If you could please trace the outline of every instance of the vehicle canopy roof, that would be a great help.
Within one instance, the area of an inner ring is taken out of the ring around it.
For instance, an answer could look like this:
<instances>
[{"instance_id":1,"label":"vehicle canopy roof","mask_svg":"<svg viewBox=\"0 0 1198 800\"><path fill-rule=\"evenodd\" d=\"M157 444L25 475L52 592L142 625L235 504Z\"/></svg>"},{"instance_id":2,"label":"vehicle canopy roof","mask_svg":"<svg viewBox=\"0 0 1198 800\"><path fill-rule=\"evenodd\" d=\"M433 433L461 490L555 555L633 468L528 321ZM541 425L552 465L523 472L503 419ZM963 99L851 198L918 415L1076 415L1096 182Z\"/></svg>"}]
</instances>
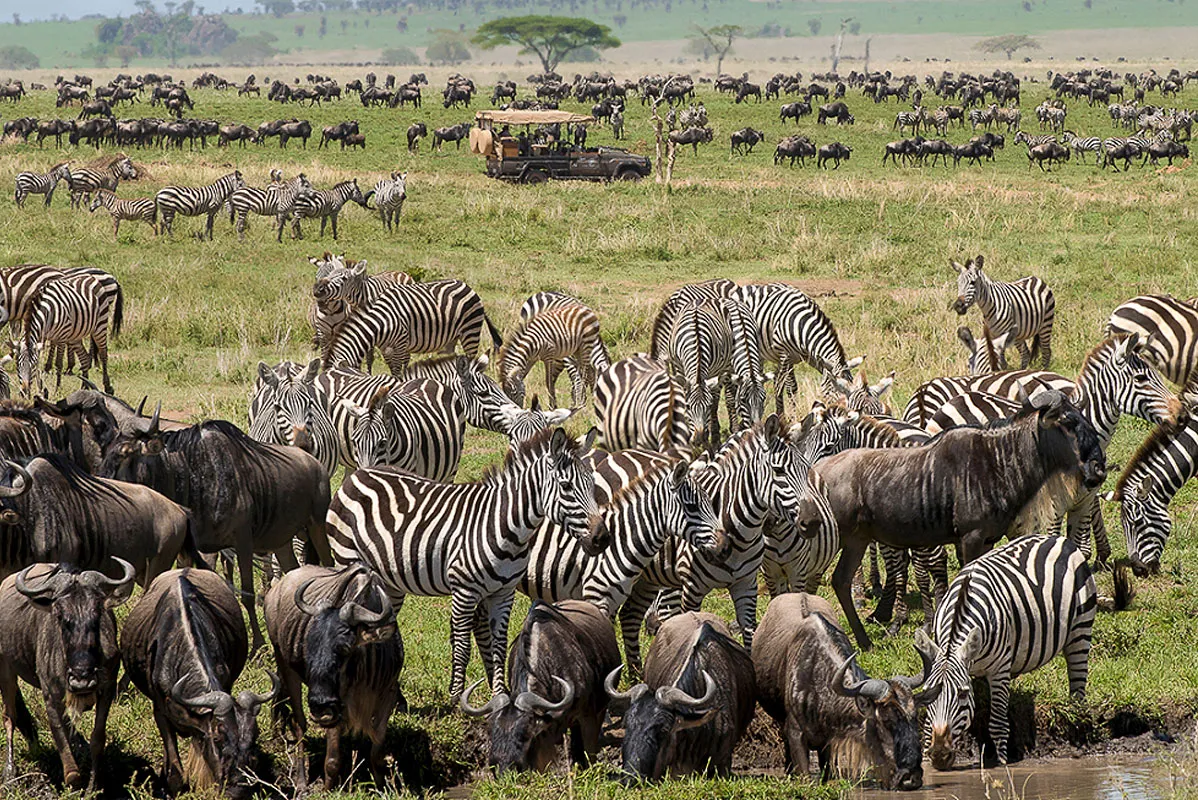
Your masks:
<instances>
[{"instance_id":1,"label":"vehicle canopy roof","mask_svg":"<svg viewBox=\"0 0 1198 800\"><path fill-rule=\"evenodd\" d=\"M476 120L479 127L488 128L495 124L520 125L537 125L561 123L566 124L594 123L595 119L591 116L558 110L481 110L476 113Z\"/></svg>"}]
</instances>

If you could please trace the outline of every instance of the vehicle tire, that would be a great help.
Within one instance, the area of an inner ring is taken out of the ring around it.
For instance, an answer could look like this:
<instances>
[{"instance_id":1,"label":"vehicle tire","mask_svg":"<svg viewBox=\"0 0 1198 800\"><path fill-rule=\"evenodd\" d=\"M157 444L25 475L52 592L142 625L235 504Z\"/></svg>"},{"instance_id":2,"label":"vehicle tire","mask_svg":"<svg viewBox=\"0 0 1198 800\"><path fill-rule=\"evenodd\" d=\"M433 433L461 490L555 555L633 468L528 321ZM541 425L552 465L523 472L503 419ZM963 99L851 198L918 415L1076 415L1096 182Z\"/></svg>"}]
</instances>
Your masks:
<instances>
[{"instance_id":1,"label":"vehicle tire","mask_svg":"<svg viewBox=\"0 0 1198 800\"><path fill-rule=\"evenodd\" d=\"M625 168L618 173L617 180L624 181L638 181L642 179L642 176L635 169Z\"/></svg>"},{"instance_id":2,"label":"vehicle tire","mask_svg":"<svg viewBox=\"0 0 1198 800\"><path fill-rule=\"evenodd\" d=\"M540 170L531 170L525 174L523 181L524 183L533 185L545 183L548 179L548 175L544 172Z\"/></svg>"}]
</instances>

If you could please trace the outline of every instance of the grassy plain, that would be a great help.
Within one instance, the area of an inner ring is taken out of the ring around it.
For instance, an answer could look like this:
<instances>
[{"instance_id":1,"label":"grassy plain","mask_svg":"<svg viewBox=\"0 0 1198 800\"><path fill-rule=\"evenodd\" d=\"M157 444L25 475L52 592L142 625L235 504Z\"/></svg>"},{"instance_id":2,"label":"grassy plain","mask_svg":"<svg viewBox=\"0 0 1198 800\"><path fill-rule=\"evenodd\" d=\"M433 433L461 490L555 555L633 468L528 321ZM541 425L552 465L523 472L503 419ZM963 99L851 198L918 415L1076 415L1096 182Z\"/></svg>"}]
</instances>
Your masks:
<instances>
[{"instance_id":1,"label":"grassy plain","mask_svg":"<svg viewBox=\"0 0 1198 800\"><path fill-rule=\"evenodd\" d=\"M600 312L606 342L617 357L646 349L651 318L662 299L680 283L722 276L742 281L785 280L815 296L836 323L849 355L865 354L870 377L898 370L897 408L924 379L963 371L965 360L953 333L960 321L948 308L956 282L947 260L983 252L995 277L1042 276L1057 293L1056 370L1074 375L1112 308L1137 293L1161 291L1191 297L1198 275L1198 216L1192 199L1198 186L1188 162L1173 169L1138 168L1116 174L1073 162L1048 174L1029 168L1022 148L1008 144L993 164L961 168L880 166L896 107L848 97L857 125L821 128L808 117L796 128L822 144L839 138L855 150L839 171L773 165L773 142L796 127L779 125L776 102L743 105L703 92L717 135L714 143L678 153L673 185L556 183L529 188L490 181L467 150L407 154L402 135L413 120L435 127L473 118L473 111L441 109L434 86L424 110L364 109L353 100L308 110L207 91L196 91L196 116L251 124L293 114L319 125L358 118L369 143L366 152L271 146L190 151L130 150L151 176L121 187L121 196L149 196L167 182L200 184L238 167L253 184L264 184L272 167L305 172L319 186L354 177L366 189L391 169L408 170L408 202L398 231L387 236L377 218L354 206L344 211L338 243L307 226L305 240L276 243L266 220L255 219L244 244L222 219L213 243L193 239L199 220L178 219L174 239L152 238L148 227L126 223L115 243L107 214L70 211L63 191L48 212L34 196L23 210L0 200L0 263L92 264L115 273L127 292L126 328L112 350L113 379L120 394L135 401L144 393L188 420L219 416L242 423L256 361L310 357L306 316L312 272L306 258L328 249L367 259L374 269L412 269L425 277L461 277L479 291L498 326L510 330L522 299L543 288L576 293ZM1198 633L1198 496L1191 487L1178 497L1162 576L1142 583L1130 612L1098 617L1087 706L1069 703L1063 663L1016 681L1016 708L1035 702L1037 747L1063 741L1082 745L1149 726L1177 730L1198 711L1198 668L1190 654ZM446 711L448 603L414 597L399 616L408 656L402 683L413 710L392 724L398 787L439 787L464 779L484 756L479 728ZM138 796L151 790L162 752L143 697L124 697L111 718L112 788L128 784ZM576 780L483 783L479 796L617 796L615 786L589 774ZM0 143L0 179L67 159L90 161L96 151ZM790 782L768 778L753 782L695 783L663 790L662 796L776 797L793 791ZM908 629L861 658L871 674L909 673L917 667ZM496 436L469 431L460 480L472 479L499 456L504 443ZM780 763L780 748L768 725L760 726L744 763L752 771ZM630 101L625 146L652 156L652 133L645 108ZM1083 134L1113 134L1105 109L1070 104L1069 127ZM748 124L767 132L767 141L746 157L729 155L728 134ZM1112 447L1111 459L1124 464L1148 427L1125 419ZM286 787L285 764L263 715L266 780ZM42 93L3 110L5 115L55 116L52 95ZM19 745L21 772L60 775L51 750L29 758ZM1027 83L1023 116L1034 129L1033 107L1046 95L1044 86ZM1115 508L1107 508L1115 554L1124 552ZM261 690L267 685L262 658L244 681ZM588 143L614 144L609 131L595 129ZM710 608L732 616L723 596L709 598ZM44 794L37 774L17 785ZM1197 91L1191 88L1175 104L1193 107ZM1099 576L1100 592L1111 594L1110 576ZM582 431L591 417L584 411L572 425ZM949 139L964 142L969 131L953 130ZM523 618L523 602L514 616L513 634Z\"/></svg>"}]
</instances>

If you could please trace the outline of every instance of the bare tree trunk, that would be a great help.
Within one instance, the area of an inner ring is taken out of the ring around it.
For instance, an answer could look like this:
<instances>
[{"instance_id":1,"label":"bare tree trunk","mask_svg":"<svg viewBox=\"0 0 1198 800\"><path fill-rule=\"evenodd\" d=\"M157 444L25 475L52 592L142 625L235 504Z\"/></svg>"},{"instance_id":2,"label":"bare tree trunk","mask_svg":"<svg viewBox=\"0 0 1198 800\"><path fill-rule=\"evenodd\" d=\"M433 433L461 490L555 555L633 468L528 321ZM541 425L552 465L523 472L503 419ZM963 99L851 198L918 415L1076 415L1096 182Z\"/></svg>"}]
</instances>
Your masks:
<instances>
[{"instance_id":1,"label":"bare tree trunk","mask_svg":"<svg viewBox=\"0 0 1198 800\"><path fill-rule=\"evenodd\" d=\"M677 144L671 140L667 142L668 155L665 176L665 182L668 187L672 179L672 172L675 164Z\"/></svg>"},{"instance_id":2,"label":"bare tree trunk","mask_svg":"<svg viewBox=\"0 0 1198 800\"><path fill-rule=\"evenodd\" d=\"M842 46L848 20L842 20L840 28L834 43L832 54L832 63L831 72L836 73L838 69Z\"/></svg>"},{"instance_id":3,"label":"bare tree trunk","mask_svg":"<svg viewBox=\"0 0 1198 800\"><path fill-rule=\"evenodd\" d=\"M869 74L870 49L870 45L873 37L866 39L865 46L864 63L863 69L866 74Z\"/></svg>"},{"instance_id":4,"label":"bare tree trunk","mask_svg":"<svg viewBox=\"0 0 1198 800\"><path fill-rule=\"evenodd\" d=\"M666 90L673 80L671 77L662 87L657 97L651 101L651 119L654 125L655 139L655 182L659 184L663 182L663 146L664 142L663 131L663 121L659 113L659 105L664 99Z\"/></svg>"}]
</instances>

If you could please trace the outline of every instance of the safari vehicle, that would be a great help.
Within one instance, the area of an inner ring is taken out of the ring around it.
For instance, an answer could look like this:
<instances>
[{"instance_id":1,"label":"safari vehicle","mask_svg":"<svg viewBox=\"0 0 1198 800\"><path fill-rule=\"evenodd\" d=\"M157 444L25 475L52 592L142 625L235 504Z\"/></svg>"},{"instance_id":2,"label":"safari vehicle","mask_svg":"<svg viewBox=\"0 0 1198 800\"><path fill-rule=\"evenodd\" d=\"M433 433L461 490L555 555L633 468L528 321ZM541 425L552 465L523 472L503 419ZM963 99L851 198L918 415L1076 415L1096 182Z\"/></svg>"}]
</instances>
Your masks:
<instances>
[{"instance_id":1,"label":"safari vehicle","mask_svg":"<svg viewBox=\"0 0 1198 800\"><path fill-rule=\"evenodd\" d=\"M535 111L512 111L484 110L476 113L477 126L470 132L471 151L486 157L486 174L492 177L513 182L536 184L550 180L637 180L650 174L651 163L648 158L614 147L578 148L566 141L547 142L532 142L528 136L528 129L534 126L559 124L565 126L596 122L592 117L557 110ZM503 129L522 125L525 130L523 136L501 135Z\"/></svg>"}]
</instances>

